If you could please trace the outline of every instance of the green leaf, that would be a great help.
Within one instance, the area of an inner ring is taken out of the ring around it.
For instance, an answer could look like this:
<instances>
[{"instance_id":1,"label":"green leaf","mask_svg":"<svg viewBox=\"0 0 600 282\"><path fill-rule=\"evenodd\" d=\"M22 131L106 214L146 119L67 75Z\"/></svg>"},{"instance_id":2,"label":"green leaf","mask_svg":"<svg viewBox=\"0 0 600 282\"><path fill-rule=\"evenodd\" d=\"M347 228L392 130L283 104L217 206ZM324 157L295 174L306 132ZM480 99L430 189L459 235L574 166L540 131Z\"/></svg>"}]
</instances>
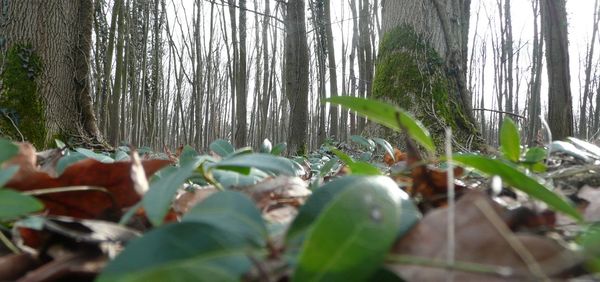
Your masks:
<instances>
[{"instance_id":1,"label":"green leaf","mask_svg":"<svg viewBox=\"0 0 600 282\"><path fill-rule=\"evenodd\" d=\"M327 175L331 171L334 166L338 161L338 159L334 158L326 162L321 168L319 173L320 177L323 177Z\"/></svg>"},{"instance_id":2,"label":"green leaf","mask_svg":"<svg viewBox=\"0 0 600 282\"><path fill-rule=\"evenodd\" d=\"M375 143L371 140L359 135L351 135L350 138L350 140L363 146L367 149L367 150L372 151L375 149Z\"/></svg>"},{"instance_id":3,"label":"green leaf","mask_svg":"<svg viewBox=\"0 0 600 282\"><path fill-rule=\"evenodd\" d=\"M82 160L87 159L88 158L84 155L78 152L71 151L67 151L65 156L64 156L58 160L56 167L56 171L58 175L60 175L64 172L66 168L75 163Z\"/></svg>"},{"instance_id":4,"label":"green leaf","mask_svg":"<svg viewBox=\"0 0 600 282\"><path fill-rule=\"evenodd\" d=\"M368 190L372 186L383 185L380 183L390 183L382 176L356 176L352 175L339 178L329 182L318 189L316 189L304 205L300 207L298 214L290 226L286 235L286 245L291 249L298 248L304 239L305 235L317 218L333 199L337 198L339 193L351 187L361 187ZM420 219L421 215L417 208L410 199L408 194L394 185L394 186L401 198L402 202L400 206L402 211L398 229L398 238L406 233Z\"/></svg>"},{"instance_id":5,"label":"green leaf","mask_svg":"<svg viewBox=\"0 0 600 282\"><path fill-rule=\"evenodd\" d=\"M185 181L189 178L204 159L201 157L197 157L192 161L184 162L180 167L174 167L170 166L160 170L161 173L159 178L151 183L148 191L143 197L142 202L148 218L151 223L155 226L161 225L169 209L172 201L178 190Z\"/></svg>"},{"instance_id":6,"label":"green leaf","mask_svg":"<svg viewBox=\"0 0 600 282\"><path fill-rule=\"evenodd\" d=\"M287 144L286 142L282 142L275 145L271 151L271 154L274 155L278 156L282 154L286 149L287 148Z\"/></svg>"},{"instance_id":7,"label":"green leaf","mask_svg":"<svg viewBox=\"0 0 600 282\"><path fill-rule=\"evenodd\" d=\"M40 211L44 206L40 201L35 198L31 196L22 194L16 191L8 189L0 189L0 222L4 222L35 212Z\"/></svg>"},{"instance_id":8,"label":"green leaf","mask_svg":"<svg viewBox=\"0 0 600 282\"><path fill-rule=\"evenodd\" d=\"M88 149L82 148L77 148L74 150L88 158L91 158L104 163L112 163L115 161L111 157L101 154L96 153Z\"/></svg>"},{"instance_id":9,"label":"green leaf","mask_svg":"<svg viewBox=\"0 0 600 282\"><path fill-rule=\"evenodd\" d=\"M271 153L272 149L272 144L269 139L264 139L261 145L260 150L261 153Z\"/></svg>"},{"instance_id":10,"label":"green leaf","mask_svg":"<svg viewBox=\"0 0 600 282\"><path fill-rule=\"evenodd\" d=\"M520 157L520 137L519 132L517 126L512 119L506 117L502 123L500 131L500 140L501 150L505 158L515 163L519 161Z\"/></svg>"},{"instance_id":11,"label":"green leaf","mask_svg":"<svg viewBox=\"0 0 600 282\"><path fill-rule=\"evenodd\" d=\"M403 129L407 130L408 135L430 152L435 152L435 146L428 131L423 126L423 125L408 113L401 109L388 103L372 100L347 96L337 96L326 99L325 101L343 106L360 114L375 122L379 123L389 128L399 131Z\"/></svg>"},{"instance_id":12,"label":"green leaf","mask_svg":"<svg viewBox=\"0 0 600 282\"><path fill-rule=\"evenodd\" d=\"M229 189L233 187L247 186L252 185L257 183L269 175L260 170L254 169L250 169L250 172L247 174L242 174L234 171L228 170L215 169L211 171L214 178L217 182L221 184L224 189Z\"/></svg>"},{"instance_id":13,"label":"green leaf","mask_svg":"<svg viewBox=\"0 0 600 282\"><path fill-rule=\"evenodd\" d=\"M227 233L231 233L236 234L247 240L251 244L257 247L262 247L266 246L267 234L267 230L260 212L252 201L246 196L238 192L228 191L215 193L194 207L183 217L182 222L203 222L218 227Z\"/></svg>"},{"instance_id":14,"label":"green leaf","mask_svg":"<svg viewBox=\"0 0 600 282\"><path fill-rule=\"evenodd\" d=\"M0 164L10 159L14 156L19 152L19 149L17 145L16 145L12 142L6 139L2 138L0 138Z\"/></svg>"},{"instance_id":15,"label":"green leaf","mask_svg":"<svg viewBox=\"0 0 600 282\"><path fill-rule=\"evenodd\" d=\"M57 148L62 149L66 147L66 144L62 141L58 139L55 139L55 143Z\"/></svg>"},{"instance_id":16,"label":"green leaf","mask_svg":"<svg viewBox=\"0 0 600 282\"><path fill-rule=\"evenodd\" d=\"M379 145L382 148L395 160L394 152L393 148L389 142L384 139L380 138L373 138L373 141Z\"/></svg>"},{"instance_id":17,"label":"green leaf","mask_svg":"<svg viewBox=\"0 0 600 282\"><path fill-rule=\"evenodd\" d=\"M12 177L19 169L19 166L11 166L9 167L4 169L0 169L0 188L4 187L4 186Z\"/></svg>"},{"instance_id":18,"label":"green leaf","mask_svg":"<svg viewBox=\"0 0 600 282\"><path fill-rule=\"evenodd\" d=\"M131 242L127 246L115 259L108 264L99 277L97 281L239 281L244 273L250 270L252 264L248 256L250 250L245 238L237 234L229 232L203 222L184 222L175 224L168 224L150 231L142 237Z\"/></svg>"},{"instance_id":19,"label":"green leaf","mask_svg":"<svg viewBox=\"0 0 600 282\"><path fill-rule=\"evenodd\" d=\"M247 169L254 168L273 173L294 176L298 173L297 169L289 159L268 154L258 153L254 153L250 154L245 154L225 159L211 166L221 169L242 168Z\"/></svg>"},{"instance_id":20,"label":"green leaf","mask_svg":"<svg viewBox=\"0 0 600 282\"><path fill-rule=\"evenodd\" d=\"M381 175L381 171L376 167L369 163L360 161L355 161L349 156L341 151L337 149L332 148L331 151L350 168L352 174L361 175Z\"/></svg>"},{"instance_id":21,"label":"green leaf","mask_svg":"<svg viewBox=\"0 0 600 282\"><path fill-rule=\"evenodd\" d=\"M501 177L503 181L515 188L524 192L530 196L543 202L555 210L562 212L576 219L581 221L582 217L576 209L564 199L534 179L528 176L516 168L506 163L496 159L491 159L483 156L471 154L453 155L454 162L467 167L470 167L480 172L490 176L497 175Z\"/></svg>"},{"instance_id":22,"label":"green leaf","mask_svg":"<svg viewBox=\"0 0 600 282\"><path fill-rule=\"evenodd\" d=\"M298 259L298 264L292 281L361 281L371 276L379 268L396 237L400 222L401 207L403 195L393 180L386 177L364 177L363 185L352 185L343 190L330 201L316 220L312 228L308 231Z\"/></svg>"},{"instance_id":23,"label":"green leaf","mask_svg":"<svg viewBox=\"0 0 600 282\"><path fill-rule=\"evenodd\" d=\"M182 164L188 162L195 162L196 158L200 156L199 155L197 151L195 149L188 145L187 145L183 147L179 160L180 164Z\"/></svg>"},{"instance_id":24,"label":"green leaf","mask_svg":"<svg viewBox=\"0 0 600 282\"><path fill-rule=\"evenodd\" d=\"M211 150L221 157L225 157L234 152L234 148L232 144L228 141L223 139L219 139L214 141L209 145L210 150Z\"/></svg>"},{"instance_id":25,"label":"green leaf","mask_svg":"<svg viewBox=\"0 0 600 282\"><path fill-rule=\"evenodd\" d=\"M527 150L523 163L534 164L543 161L547 156L547 152L544 148L538 147L532 147Z\"/></svg>"}]
</instances>

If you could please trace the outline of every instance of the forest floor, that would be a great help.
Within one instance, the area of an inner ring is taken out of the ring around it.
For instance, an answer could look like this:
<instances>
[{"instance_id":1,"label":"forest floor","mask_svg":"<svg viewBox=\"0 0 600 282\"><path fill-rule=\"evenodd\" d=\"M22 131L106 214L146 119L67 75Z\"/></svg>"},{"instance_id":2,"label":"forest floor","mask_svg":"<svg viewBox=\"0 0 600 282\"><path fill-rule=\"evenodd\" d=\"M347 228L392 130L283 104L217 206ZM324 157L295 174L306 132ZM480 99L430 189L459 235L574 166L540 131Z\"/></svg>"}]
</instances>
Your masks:
<instances>
[{"instance_id":1,"label":"forest floor","mask_svg":"<svg viewBox=\"0 0 600 282\"><path fill-rule=\"evenodd\" d=\"M277 156L270 144L264 145L259 154L246 147L236 150L225 140L214 141L209 155L200 155L188 146L173 152L136 151L122 146L111 152L94 152L80 148L62 148L38 152L30 145L0 142L0 180L7 189L0 189L0 221L2 225L0 255L0 281L158 281L169 278L191 281L210 281L214 279L254 281L320 280L421 281L442 281L451 277L456 281L575 280L599 280L600 230L595 225L600 219L600 147L577 139L552 144L549 151L530 164L523 160L520 165L535 170L533 164L543 164L544 169L523 176L503 173L502 166L494 167L500 177L490 177L478 170L456 167L449 172L443 164L422 159L415 147L406 152L378 150L370 139L356 137L353 142L325 146L303 158L288 159ZM551 192L572 205L578 213L561 212L561 203L546 194L539 194L518 183L530 179L543 187L553 187ZM289 172L286 161L293 163Z\"/></svg>"}]
</instances>

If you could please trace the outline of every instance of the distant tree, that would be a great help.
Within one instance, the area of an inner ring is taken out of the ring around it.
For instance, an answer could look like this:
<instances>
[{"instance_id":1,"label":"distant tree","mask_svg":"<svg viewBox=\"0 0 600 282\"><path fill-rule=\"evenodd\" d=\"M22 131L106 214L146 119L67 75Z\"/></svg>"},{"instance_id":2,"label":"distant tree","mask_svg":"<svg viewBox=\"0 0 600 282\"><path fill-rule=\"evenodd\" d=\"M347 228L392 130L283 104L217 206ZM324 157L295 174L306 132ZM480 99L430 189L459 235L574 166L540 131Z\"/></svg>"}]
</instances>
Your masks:
<instances>
[{"instance_id":1,"label":"distant tree","mask_svg":"<svg viewBox=\"0 0 600 282\"><path fill-rule=\"evenodd\" d=\"M451 126L455 134L455 139L464 145L475 139L478 144L480 140L471 109L471 99L466 82L468 35L470 11L470 0L454 0L450 1L432 0L387 0L382 3L382 36L373 84L373 96L389 100L414 113L433 133L436 141L440 141L444 126Z\"/></svg>"},{"instance_id":2,"label":"distant tree","mask_svg":"<svg viewBox=\"0 0 600 282\"><path fill-rule=\"evenodd\" d=\"M543 34L546 45L546 57L549 88L548 89L548 120L553 138L559 140L573 135L573 126L572 99L570 85L570 77L569 64L567 20L565 0L542 0L541 11L543 26Z\"/></svg>"},{"instance_id":3,"label":"distant tree","mask_svg":"<svg viewBox=\"0 0 600 282\"><path fill-rule=\"evenodd\" d=\"M237 147L246 146L247 122L247 86L246 45L246 0L239 0L239 51L239 64L237 67L238 72L236 76L236 123L234 140Z\"/></svg>"},{"instance_id":4,"label":"distant tree","mask_svg":"<svg viewBox=\"0 0 600 282\"><path fill-rule=\"evenodd\" d=\"M3 50L9 52L24 46L31 46L30 52L32 56L40 57L40 74L36 76L34 81L37 95L42 99L43 111L41 118L45 118L45 129L46 133L41 141L35 142L39 145L46 144L54 138L66 139L73 138L88 144L97 142L101 139L93 112L90 92L89 69L93 13L93 0L67 1L55 1L21 0L19 1L2 1L3 7L7 8L6 21L0 27L0 33L7 39ZM23 58L7 56L5 62L12 60L24 60ZM45 130L41 128L36 130Z\"/></svg>"},{"instance_id":5,"label":"distant tree","mask_svg":"<svg viewBox=\"0 0 600 282\"><path fill-rule=\"evenodd\" d=\"M528 124L527 129L528 135L527 139L530 146L534 145L537 138L537 134L541 126L540 118L541 110L541 83L543 60L543 44L542 35L539 28L540 0L532 0L533 20L533 41L531 73L530 75L528 105Z\"/></svg>"},{"instance_id":6,"label":"distant tree","mask_svg":"<svg viewBox=\"0 0 600 282\"><path fill-rule=\"evenodd\" d=\"M288 0L285 19L285 92L290 105L289 131L287 139L289 154L305 154L307 147L308 109L308 89L309 85L308 76L309 72L308 46L306 33L305 4L305 0Z\"/></svg>"}]
</instances>

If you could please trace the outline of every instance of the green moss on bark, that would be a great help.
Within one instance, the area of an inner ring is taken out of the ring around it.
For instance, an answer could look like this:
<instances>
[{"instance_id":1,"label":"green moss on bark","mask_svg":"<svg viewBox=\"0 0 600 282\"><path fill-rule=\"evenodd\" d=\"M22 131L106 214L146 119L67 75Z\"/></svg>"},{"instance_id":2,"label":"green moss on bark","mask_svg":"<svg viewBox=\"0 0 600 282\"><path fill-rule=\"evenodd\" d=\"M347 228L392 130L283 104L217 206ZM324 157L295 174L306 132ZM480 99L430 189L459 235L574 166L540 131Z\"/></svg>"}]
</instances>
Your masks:
<instances>
[{"instance_id":1,"label":"green moss on bark","mask_svg":"<svg viewBox=\"0 0 600 282\"><path fill-rule=\"evenodd\" d=\"M46 134L44 104L39 94L36 79L40 74L42 70L42 64L40 59L35 53L30 45L15 44L7 50L4 62L4 70L0 76L2 83L2 90L0 94L0 111L2 111L0 118L0 134L14 140L21 140L21 133L27 142L28 141L38 148L45 147Z\"/></svg>"},{"instance_id":2,"label":"green moss on bark","mask_svg":"<svg viewBox=\"0 0 600 282\"><path fill-rule=\"evenodd\" d=\"M461 143L466 143L469 137L476 131L474 126L470 124L462 111L462 107L453 95L455 82L447 75L444 61L436 51L419 37L410 26L402 25L385 33L381 41L373 85L373 97L389 101L412 113L418 119L429 129L433 136L434 141L440 149L444 139L444 126L450 126L453 130L456 139ZM387 130L385 137L396 141L396 136L391 136Z\"/></svg>"}]
</instances>

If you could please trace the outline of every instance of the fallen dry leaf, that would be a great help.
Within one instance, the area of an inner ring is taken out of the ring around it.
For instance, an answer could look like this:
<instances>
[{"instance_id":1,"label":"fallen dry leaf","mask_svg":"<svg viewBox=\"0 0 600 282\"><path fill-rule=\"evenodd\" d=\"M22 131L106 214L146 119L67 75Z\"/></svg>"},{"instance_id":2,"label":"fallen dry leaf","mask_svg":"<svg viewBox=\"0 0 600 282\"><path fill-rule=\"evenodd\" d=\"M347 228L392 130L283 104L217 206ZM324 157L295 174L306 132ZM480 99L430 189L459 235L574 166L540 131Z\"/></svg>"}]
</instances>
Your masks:
<instances>
[{"instance_id":1,"label":"fallen dry leaf","mask_svg":"<svg viewBox=\"0 0 600 282\"><path fill-rule=\"evenodd\" d=\"M280 204L289 204L297 207L305 202L303 201L313 193L308 188L308 184L303 179L296 177L280 175L272 178L267 178L256 184L250 186L235 188L237 190L245 193L251 197L261 210L268 210L269 207Z\"/></svg>"},{"instance_id":2,"label":"fallen dry leaf","mask_svg":"<svg viewBox=\"0 0 600 282\"><path fill-rule=\"evenodd\" d=\"M130 207L140 200L141 196L134 187L139 182L132 180L132 169L136 169L135 162L127 161L111 163L103 163L93 159L85 159L70 166L56 179L45 172L39 171L36 167L35 149L29 143L19 143L20 150L18 155L4 163L3 167L14 165L19 165L19 170L4 187L22 191L30 191L42 189L62 187L84 186L103 187L105 191L94 189L74 191L67 191L45 194L36 196L45 204L46 212L51 215L61 215L92 219L96 218L117 219L121 216L123 208ZM146 160L141 162L147 178L163 167L172 163L167 160Z\"/></svg>"},{"instance_id":3,"label":"fallen dry leaf","mask_svg":"<svg viewBox=\"0 0 600 282\"><path fill-rule=\"evenodd\" d=\"M174 201L172 205L173 211L180 216L187 213L191 208L200 203L213 194L220 191L213 187L207 187L200 189L195 189L191 191L186 191L178 195Z\"/></svg>"},{"instance_id":4,"label":"fallen dry leaf","mask_svg":"<svg viewBox=\"0 0 600 282\"><path fill-rule=\"evenodd\" d=\"M591 187L586 185L580 189L577 195L580 198L586 200L589 204L585 208L583 212L584 219L588 222L600 222L600 189Z\"/></svg>"},{"instance_id":5,"label":"fallen dry leaf","mask_svg":"<svg viewBox=\"0 0 600 282\"><path fill-rule=\"evenodd\" d=\"M511 269L513 274L510 278L471 273L458 271L454 271L454 281L512 281L521 279L530 280L537 278L530 272L530 267L538 267L546 277L557 277L581 261L574 254L553 240L542 236L526 234L516 234L509 231L504 234L501 230L509 230L506 226L500 228L490 220L490 213L497 219L506 217L504 209L483 193L478 191L467 192L456 204L455 216L455 260L459 262L467 262L500 267L507 267ZM393 253L434 260L445 260L447 248L447 208L440 208L430 212L405 236L396 243L393 249ZM390 265L391 269L408 281L445 281L450 272L445 269L411 265ZM533 265L524 263L523 253L529 255L534 261ZM510 241L519 243L525 248L518 250ZM500 224L504 223L501 219Z\"/></svg>"},{"instance_id":6,"label":"fallen dry leaf","mask_svg":"<svg viewBox=\"0 0 600 282\"><path fill-rule=\"evenodd\" d=\"M400 151L399 149L395 148L394 149L394 159L387 151L384 155L383 160L388 166L391 166L396 163L402 161L406 160L406 154Z\"/></svg>"}]
</instances>

